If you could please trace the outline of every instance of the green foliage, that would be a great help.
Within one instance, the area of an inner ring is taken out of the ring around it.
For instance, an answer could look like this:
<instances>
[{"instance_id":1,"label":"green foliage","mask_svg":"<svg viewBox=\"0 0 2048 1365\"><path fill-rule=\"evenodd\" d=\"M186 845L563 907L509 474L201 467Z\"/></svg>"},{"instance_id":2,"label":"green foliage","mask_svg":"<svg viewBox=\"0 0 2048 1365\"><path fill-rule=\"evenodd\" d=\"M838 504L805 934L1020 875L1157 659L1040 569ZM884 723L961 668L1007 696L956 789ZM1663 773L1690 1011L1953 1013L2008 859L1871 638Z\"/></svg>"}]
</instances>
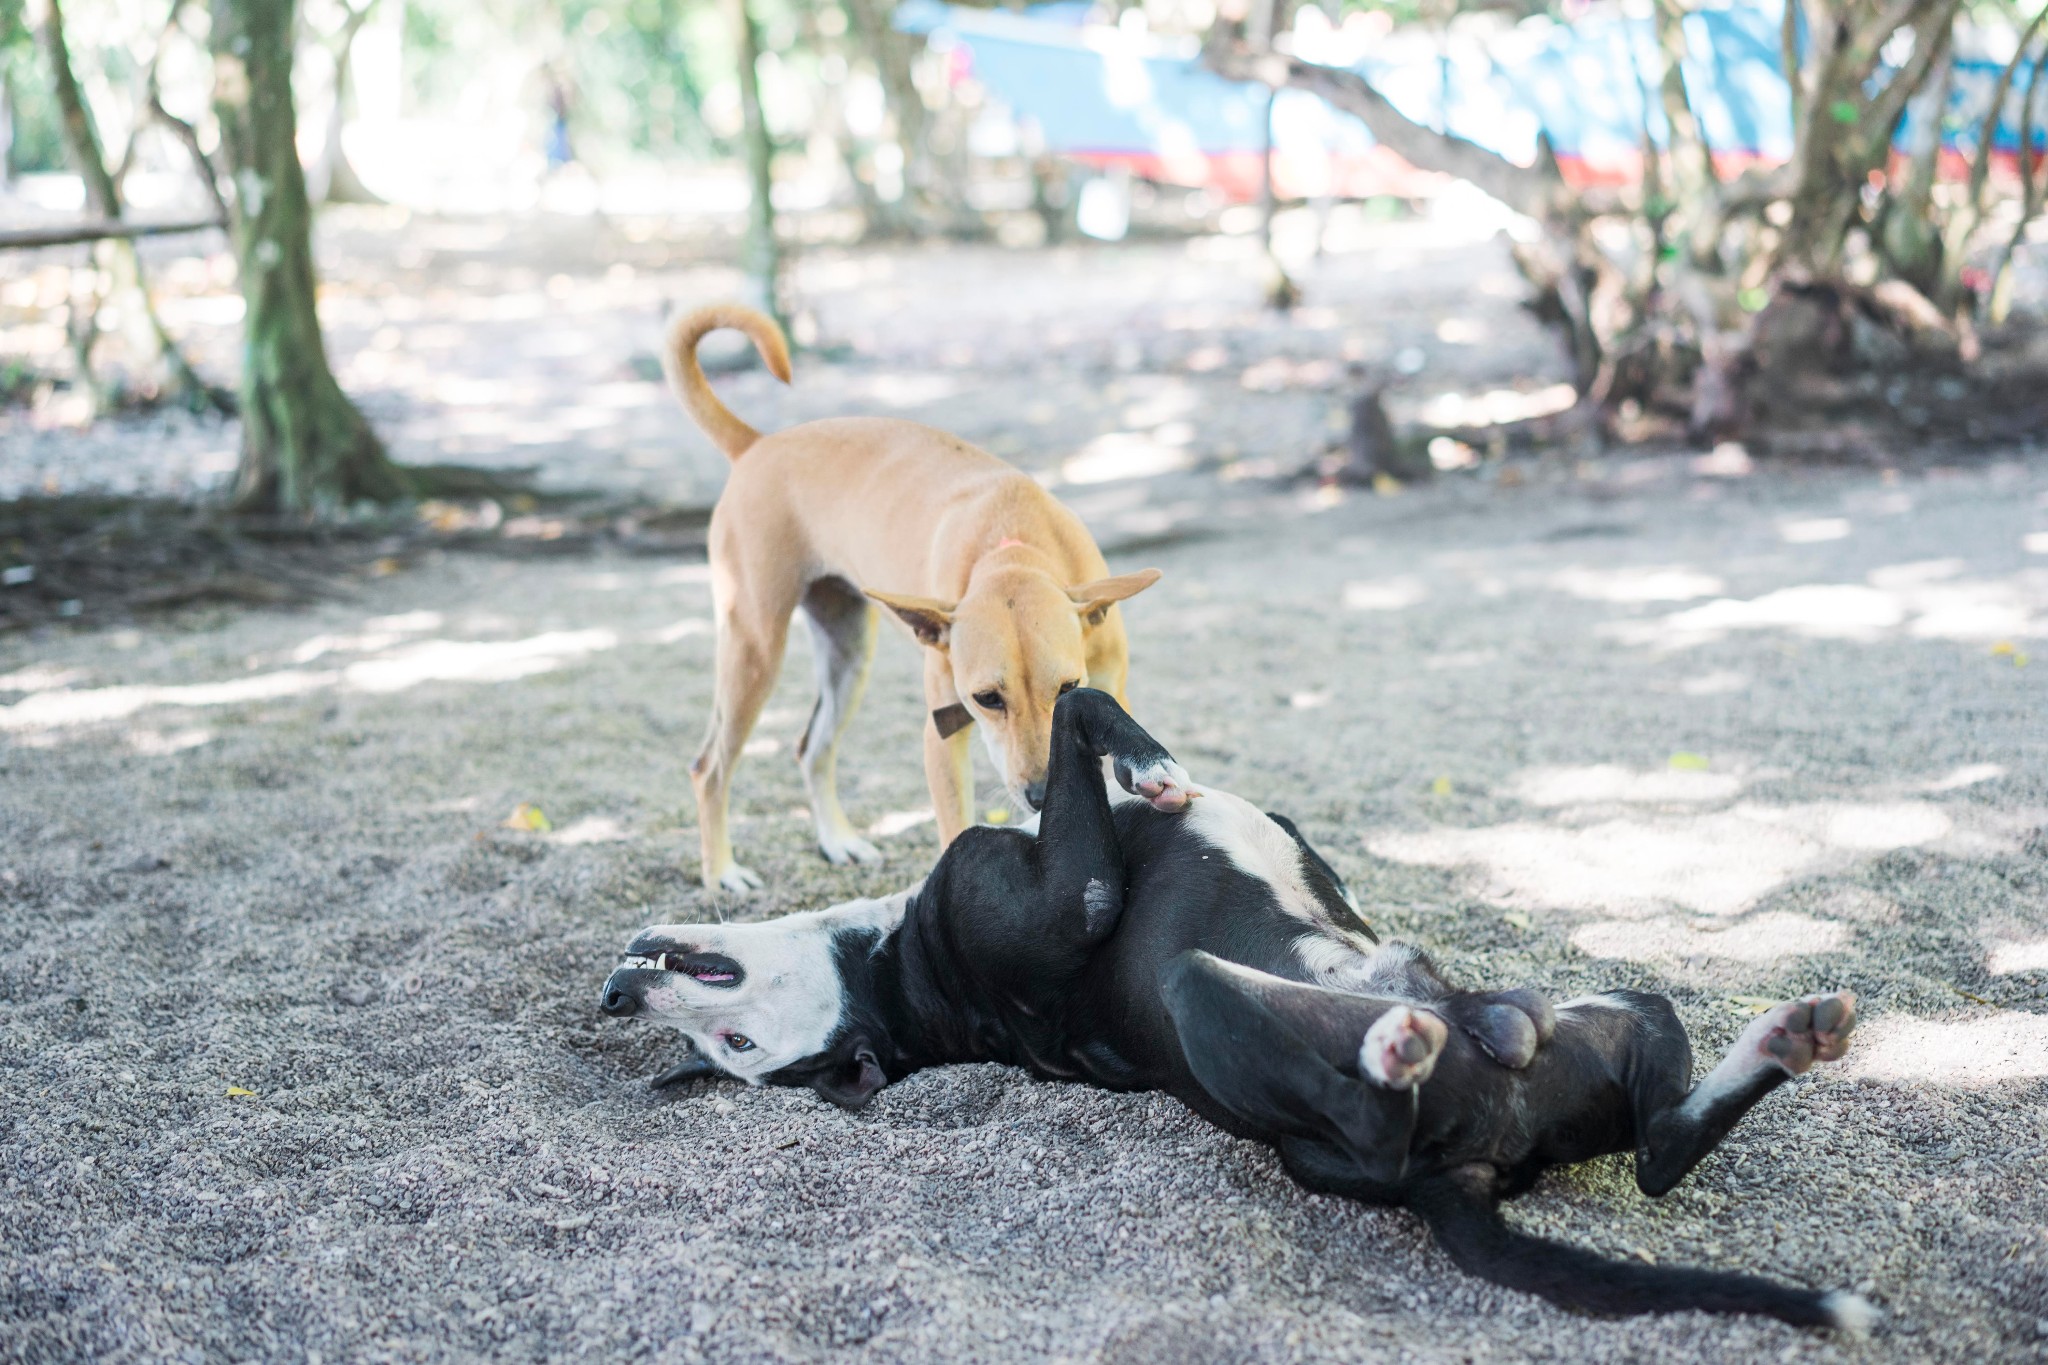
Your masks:
<instances>
[{"instance_id":1,"label":"green foliage","mask_svg":"<svg viewBox=\"0 0 2048 1365\"><path fill-rule=\"evenodd\" d=\"M25 19L23 0L0 0L0 79L10 118L13 139L6 149L6 170L10 175L62 170L66 164L60 119L46 62Z\"/></svg>"},{"instance_id":2,"label":"green foliage","mask_svg":"<svg viewBox=\"0 0 2048 1365\"><path fill-rule=\"evenodd\" d=\"M511 53L531 62L534 107L542 107L550 80L559 80L568 94L571 137L581 155L597 144L648 152L702 155L725 150L703 121L704 83L729 75L732 57L717 6L704 0L558 0L540 5L527 0L404 0L404 47L408 90L416 104L428 107L452 103L476 73L482 53Z\"/></svg>"},{"instance_id":3,"label":"green foliage","mask_svg":"<svg viewBox=\"0 0 2048 1365\"><path fill-rule=\"evenodd\" d=\"M712 149L713 139L701 116L702 90L693 73L692 51L703 48L690 31L692 11L701 14L709 7L677 0L564 0L563 26L572 37L569 54L583 109L609 133L637 150L704 153Z\"/></svg>"}]
</instances>

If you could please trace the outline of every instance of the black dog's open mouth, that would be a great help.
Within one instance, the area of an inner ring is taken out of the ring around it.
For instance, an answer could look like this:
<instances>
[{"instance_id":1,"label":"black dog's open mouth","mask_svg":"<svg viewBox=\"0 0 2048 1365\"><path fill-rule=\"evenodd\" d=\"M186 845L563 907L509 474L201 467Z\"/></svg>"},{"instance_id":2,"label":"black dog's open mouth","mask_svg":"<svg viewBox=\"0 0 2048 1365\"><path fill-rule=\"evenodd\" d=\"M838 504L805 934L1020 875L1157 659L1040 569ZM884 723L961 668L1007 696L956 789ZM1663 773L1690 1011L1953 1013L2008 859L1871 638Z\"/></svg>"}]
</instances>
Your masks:
<instances>
[{"instance_id":1,"label":"black dog's open mouth","mask_svg":"<svg viewBox=\"0 0 2048 1365\"><path fill-rule=\"evenodd\" d=\"M629 969L656 970L685 975L704 985L722 988L736 987L743 980L744 971L736 961L717 953L663 951L643 954L628 954L621 960L621 967Z\"/></svg>"}]
</instances>

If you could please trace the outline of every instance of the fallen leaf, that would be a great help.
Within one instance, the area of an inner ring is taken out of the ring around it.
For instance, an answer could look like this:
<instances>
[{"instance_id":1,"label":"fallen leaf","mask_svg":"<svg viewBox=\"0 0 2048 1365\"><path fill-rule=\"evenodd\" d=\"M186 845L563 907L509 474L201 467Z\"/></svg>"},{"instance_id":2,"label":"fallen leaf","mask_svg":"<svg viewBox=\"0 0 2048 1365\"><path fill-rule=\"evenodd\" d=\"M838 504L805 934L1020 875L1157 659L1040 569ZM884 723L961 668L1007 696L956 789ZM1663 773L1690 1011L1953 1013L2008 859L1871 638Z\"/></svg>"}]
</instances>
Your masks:
<instances>
[{"instance_id":1,"label":"fallen leaf","mask_svg":"<svg viewBox=\"0 0 2048 1365\"><path fill-rule=\"evenodd\" d=\"M1710 768L1710 760L1704 755L1687 751L1679 751L1672 754L1667 762L1670 769L1690 771L1702 771Z\"/></svg>"},{"instance_id":2,"label":"fallen leaf","mask_svg":"<svg viewBox=\"0 0 2048 1365\"><path fill-rule=\"evenodd\" d=\"M553 828L553 824L537 805L530 803L520 803L502 824L503 828L534 832L550 832Z\"/></svg>"},{"instance_id":3,"label":"fallen leaf","mask_svg":"<svg viewBox=\"0 0 2048 1365\"><path fill-rule=\"evenodd\" d=\"M1752 1015L1759 1014L1780 1002L1770 998L1749 996L1731 996L1726 999L1725 1003L1734 1013Z\"/></svg>"},{"instance_id":4,"label":"fallen leaf","mask_svg":"<svg viewBox=\"0 0 2048 1365\"><path fill-rule=\"evenodd\" d=\"M2017 654L2018 650L2016 645L2012 641L2002 640L1990 646L1990 652L1995 656L2011 656Z\"/></svg>"},{"instance_id":5,"label":"fallen leaf","mask_svg":"<svg viewBox=\"0 0 2048 1365\"><path fill-rule=\"evenodd\" d=\"M1527 931L1533 927L1532 919L1526 913L1518 911L1509 911L1500 916L1504 922L1516 928Z\"/></svg>"},{"instance_id":6,"label":"fallen leaf","mask_svg":"<svg viewBox=\"0 0 2048 1365\"><path fill-rule=\"evenodd\" d=\"M1646 1263L1653 1265L1657 1263L1653 1254L1645 1249L1635 1248L1631 1250L1635 1256Z\"/></svg>"},{"instance_id":7,"label":"fallen leaf","mask_svg":"<svg viewBox=\"0 0 2048 1365\"><path fill-rule=\"evenodd\" d=\"M229 1085L226 1090L226 1096L231 1098L250 1097L256 1093L251 1090L237 1086Z\"/></svg>"},{"instance_id":8,"label":"fallen leaf","mask_svg":"<svg viewBox=\"0 0 2048 1365\"><path fill-rule=\"evenodd\" d=\"M1010 812L1004 808L991 808L985 812L984 818L986 823L994 825L1001 825L1007 823L1010 818Z\"/></svg>"},{"instance_id":9,"label":"fallen leaf","mask_svg":"<svg viewBox=\"0 0 2048 1365\"><path fill-rule=\"evenodd\" d=\"M1988 1006L1995 1003L1991 1000L1964 989L1951 983L1950 988L1964 998L1979 1004Z\"/></svg>"},{"instance_id":10,"label":"fallen leaf","mask_svg":"<svg viewBox=\"0 0 2048 1365\"><path fill-rule=\"evenodd\" d=\"M1431 786L1431 791L1433 795L1441 797L1451 795L1453 791L1453 782L1448 776L1441 775L1435 778Z\"/></svg>"}]
</instances>

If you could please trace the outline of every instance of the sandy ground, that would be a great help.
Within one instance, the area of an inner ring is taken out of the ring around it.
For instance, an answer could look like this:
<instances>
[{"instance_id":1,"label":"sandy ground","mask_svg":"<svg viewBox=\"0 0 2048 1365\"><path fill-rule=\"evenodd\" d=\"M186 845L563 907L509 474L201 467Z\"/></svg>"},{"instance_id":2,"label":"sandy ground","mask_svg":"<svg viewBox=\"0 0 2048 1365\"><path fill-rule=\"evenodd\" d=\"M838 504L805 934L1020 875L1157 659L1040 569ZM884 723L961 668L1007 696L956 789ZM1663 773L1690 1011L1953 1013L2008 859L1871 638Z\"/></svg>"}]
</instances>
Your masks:
<instances>
[{"instance_id":1,"label":"sandy ground","mask_svg":"<svg viewBox=\"0 0 2048 1365\"><path fill-rule=\"evenodd\" d=\"M934 853L916 754L915 649L892 635L842 768L855 820L885 830L886 867L834 872L810 850L789 746L809 704L799 644L737 788L738 845L771 888L744 904L700 895L685 769L707 710L710 648L703 566L642 560L436 560L311 611L196 616L147 629L0 639L0 1302L0 1356L11 1360L563 1358L1044 1361L2038 1359L2048 1344L2048 727L2041 722L2048 584L2048 463L2039 454L1960 470L1697 477L1681 459L1619 461L1514 486L1468 481L1389 499L1322 500L1211 478L1188 537L1111 556L1168 574L1131 612L1138 711L1199 777L1293 814L1357 888L1371 918L1478 982L1669 991L1706 1052L1731 1040L1753 1000L1849 984L1867 1009L1854 1060L1770 1098L1676 1194L1652 1204L1613 1160L1567 1172L1515 1208L1519 1222L1606 1251L1862 1287L1892 1315L1884 1337L1861 1347L1752 1320L1584 1320L1458 1275L1409 1217L1298 1191L1265 1149L1215 1133L1164 1098L1107 1095L986 1065L921 1074L848 1116L805 1094L708 1083L657 1096L664 1038L597 1015L596 990L627 935L646 922L771 915L904 884ZM1072 490L1116 546L1116 518L1162 494L1142 479ZM546 811L551 833L500 827L522 801Z\"/></svg>"}]
</instances>

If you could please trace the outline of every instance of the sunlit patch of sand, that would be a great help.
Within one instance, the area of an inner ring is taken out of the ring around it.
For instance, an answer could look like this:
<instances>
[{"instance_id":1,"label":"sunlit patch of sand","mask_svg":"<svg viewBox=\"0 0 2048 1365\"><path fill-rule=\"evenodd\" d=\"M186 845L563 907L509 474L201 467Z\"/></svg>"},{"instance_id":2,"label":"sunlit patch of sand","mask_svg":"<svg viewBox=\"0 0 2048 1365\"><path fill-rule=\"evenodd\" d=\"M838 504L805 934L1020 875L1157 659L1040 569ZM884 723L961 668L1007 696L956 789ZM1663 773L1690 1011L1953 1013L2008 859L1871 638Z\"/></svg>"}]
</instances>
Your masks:
<instances>
[{"instance_id":1,"label":"sunlit patch of sand","mask_svg":"<svg viewBox=\"0 0 2048 1365\"><path fill-rule=\"evenodd\" d=\"M1895 802L1882 804L1828 803L1775 807L1752 803L1692 816L1622 817L1575 828L1525 821L1474 829L1446 828L1368 836L1367 846L1374 855L1403 863L1470 868L1479 876L1478 893L1501 905L1562 907L1640 919L1674 906L1710 916L1737 915L1795 877L1853 861L1855 855L1931 843L1949 833L1953 821L1942 809L1924 803Z\"/></svg>"},{"instance_id":2,"label":"sunlit patch of sand","mask_svg":"<svg viewBox=\"0 0 2048 1365\"><path fill-rule=\"evenodd\" d=\"M1546 767L1527 770L1510 781L1507 793L1522 801L1540 806L1622 802L1648 804L1705 803L1729 800L1741 792L1743 780L1732 774L1673 769L1633 770L1613 764L1578 767Z\"/></svg>"},{"instance_id":3,"label":"sunlit patch of sand","mask_svg":"<svg viewBox=\"0 0 2048 1365\"><path fill-rule=\"evenodd\" d=\"M327 689L385 695L433 681L493 683L510 681L560 668L576 657L616 647L620 637L609 629L551 632L521 640L495 642L424 640L336 669L285 669L221 682L177 685L121 685L83 690L57 689L32 694L12 706L0 707L0 732L44 732L123 719L153 707L202 708L302 696Z\"/></svg>"},{"instance_id":4,"label":"sunlit patch of sand","mask_svg":"<svg viewBox=\"0 0 2048 1365\"><path fill-rule=\"evenodd\" d=\"M1591 956L1640 962L1679 961L1702 957L1753 963L1777 961L1801 955L1833 951L1849 939L1846 925L1790 912L1769 912L1728 924L1698 929L1667 918L1642 921L1612 920L1582 925L1571 934L1572 945Z\"/></svg>"},{"instance_id":5,"label":"sunlit patch of sand","mask_svg":"<svg viewBox=\"0 0 2048 1365\"><path fill-rule=\"evenodd\" d=\"M1988 1017L1962 1020L1929 1020L1900 1015L1880 1017L1859 1028L1841 1075L1898 1084L1974 1087L2048 1076L2048 1015L2001 1011Z\"/></svg>"}]
</instances>

